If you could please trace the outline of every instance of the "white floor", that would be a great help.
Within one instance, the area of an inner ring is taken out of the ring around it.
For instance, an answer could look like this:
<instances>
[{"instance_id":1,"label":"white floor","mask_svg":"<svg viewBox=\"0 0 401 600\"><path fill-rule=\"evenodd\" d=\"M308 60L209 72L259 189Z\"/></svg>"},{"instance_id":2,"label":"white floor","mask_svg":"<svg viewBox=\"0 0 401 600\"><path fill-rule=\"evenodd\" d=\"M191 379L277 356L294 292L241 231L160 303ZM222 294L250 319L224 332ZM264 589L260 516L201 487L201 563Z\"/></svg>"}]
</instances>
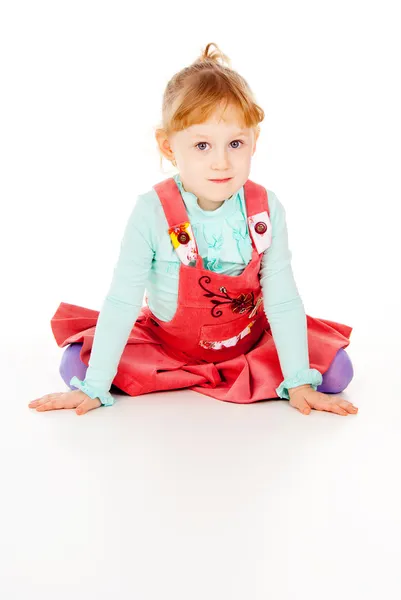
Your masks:
<instances>
[{"instance_id":1,"label":"white floor","mask_svg":"<svg viewBox=\"0 0 401 600\"><path fill-rule=\"evenodd\" d=\"M47 331L33 335L22 348L16 338L1 361L4 366L1 429L1 529L0 597L5 600L124 599L229 600L373 598L398 599L401 593L400 562L401 505L400 501L401 409L399 389L386 384L399 369L394 347L383 353L373 350L366 340L354 335L349 350L356 376L342 396L359 406L359 415L345 417L313 411L306 417L281 400L242 405L220 402L187 390L132 398L120 395L112 408L101 408L79 418L72 410L41 413L26 408L29 401L41 394L66 389L57 371L62 352Z\"/></svg>"},{"instance_id":2,"label":"white floor","mask_svg":"<svg viewBox=\"0 0 401 600\"><path fill-rule=\"evenodd\" d=\"M401 438L400 151L401 127L399 71L400 41L397 3L336 2L335 10L325 2L265 2L256 7L205 1L193 20L187 2L163 3L105 3L83 1L67 3L55 2L3 2L0 9L1 86L0 137L0 281L0 371L2 385L0 423L0 600L399 600L401 596ZM98 310L110 285L125 227L137 197L175 172L166 160L160 169L153 128L159 124L165 83L214 41L252 88L265 116L250 179L275 192L285 208L295 277L308 315L354 326L349 350L356 376L342 396L359 407L359 414L345 417L316 410L306 417L282 400L243 405L225 403L188 391L118 398L116 404L79 417L73 411L37 412L28 408L29 400L66 388L58 372L62 352L51 335L49 320L62 300Z\"/></svg>"}]
</instances>

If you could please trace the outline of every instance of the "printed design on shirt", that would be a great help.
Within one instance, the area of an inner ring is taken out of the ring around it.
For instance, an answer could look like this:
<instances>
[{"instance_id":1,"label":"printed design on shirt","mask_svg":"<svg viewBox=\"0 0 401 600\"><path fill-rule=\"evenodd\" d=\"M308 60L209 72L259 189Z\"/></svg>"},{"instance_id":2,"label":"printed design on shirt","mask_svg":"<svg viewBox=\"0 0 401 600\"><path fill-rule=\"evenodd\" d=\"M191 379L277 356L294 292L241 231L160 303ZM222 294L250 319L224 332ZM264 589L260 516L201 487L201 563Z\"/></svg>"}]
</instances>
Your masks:
<instances>
[{"instance_id":1,"label":"printed design on shirt","mask_svg":"<svg viewBox=\"0 0 401 600\"><path fill-rule=\"evenodd\" d=\"M240 219L238 217L238 212L232 217L226 217L225 221L228 224L232 231L232 237L236 243L238 253L240 258L245 265L249 263L252 257L252 245L248 230L246 217L241 210Z\"/></svg>"},{"instance_id":2,"label":"printed design on shirt","mask_svg":"<svg viewBox=\"0 0 401 600\"><path fill-rule=\"evenodd\" d=\"M256 313L257 309L260 305L261 299L259 298L257 303L255 303L255 298L253 292L246 294L243 293L236 297L231 297L224 286L219 288L220 293L211 291L204 286L204 284L210 284L212 279L208 276L202 276L198 282L201 288L206 292L203 296L210 298L214 298L210 301L214 305L211 311L213 317L217 318L223 315L223 311L219 308L223 305L230 305L232 310L234 313L243 314L247 312Z\"/></svg>"},{"instance_id":3,"label":"printed design on shirt","mask_svg":"<svg viewBox=\"0 0 401 600\"><path fill-rule=\"evenodd\" d=\"M179 272L180 264L180 262L176 262L170 261L167 263L166 272L169 276L170 275L176 276Z\"/></svg>"},{"instance_id":4,"label":"printed design on shirt","mask_svg":"<svg viewBox=\"0 0 401 600\"><path fill-rule=\"evenodd\" d=\"M205 240L208 245L207 257L205 266L208 270L217 272L221 272L223 268L220 262L220 256L221 250L223 246L224 240L224 235L220 232L219 234L213 233L208 237L206 230L206 226L204 224L203 229L203 235Z\"/></svg>"},{"instance_id":5,"label":"printed design on shirt","mask_svg":"<svg viewBox=\"0 0 401 600\"><path fill-rule=\"evenodd\" d=\"M197 256L197 247L191 225L189 222L184 222L168 229L168 231L174 248L181 262L186 265L195 265Z\"/></svg>"},{"instance_id":6,"label":"printed design on shirt","mask_svg":"<svg viewBox=\"0 0 401 600\"><path fill-rule=\"evenodd\" d=\"M244 222L243 227L239 228L233 228L232 235L233 238L236 242L237 246L237 250L244 264L248 264L252 257L252 245L248 233L247 228Z\"/></svg>"},{"instance_id":7,"label":"printed design on shirt","mask_svg":"<svg viewBox=\"0 0 401 600\"><path fill-rule=\"evenodd\" d=\"M214 350L219 350L224 347L230 347L235 346L238 342L249 334L253 325L254 325L255 321L251 321L239 334L228 339L220 341L212 341L200 340L199 345L204 348Z\"/></svg>"}]
</instances>

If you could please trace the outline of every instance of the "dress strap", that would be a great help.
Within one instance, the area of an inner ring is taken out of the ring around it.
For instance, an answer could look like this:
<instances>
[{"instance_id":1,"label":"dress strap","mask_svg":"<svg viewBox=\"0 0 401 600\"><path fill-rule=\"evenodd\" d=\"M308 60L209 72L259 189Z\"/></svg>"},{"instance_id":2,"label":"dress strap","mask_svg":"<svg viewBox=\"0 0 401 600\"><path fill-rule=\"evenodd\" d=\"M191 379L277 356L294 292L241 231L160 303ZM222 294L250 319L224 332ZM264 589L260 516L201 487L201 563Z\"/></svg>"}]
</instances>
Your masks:
<instances>
[{"instance_id":1,"label":"dress strap","mask_svg":"<svg viewBox=\"0 0 401 600\"><path fill-rule=\"evenodd\" d=\"M247 218L249 230L253 244L259 254L265 251L271 245L272 233L272 228L271 224L267 190L262 186L248 179L244 185L244 192L247 214Z\"/></svg>"},{"instance_id":2,"label":"dress strap","mask_svg":"<svg viewBox=\"0 0 401 600\"><path fill-rule=\"evenodd\" d=\"M162 206L169 226L168 231L174 248L181 262L186 265L197 265L201 259L198 255L198 250L194 234L189 219L185 204L174 178L170 178L158 183L153 186L160 200Z\"/></svg>"},{"instance_id":3,"label":"dress strap","mask_svg":"<svg viewBox=\"0 0 401 600\"><path fill-rule=\"evenodd\" d=\"M161 202L170 229L184 222L188 222L189 220L185 204L175 180L171 177L158 183L153 186Z\"/></svg>"},{"instance_id":4,"label":"dress strap","mask_svg":"<svg viewBox=\"0 0 401 600\"><path fill-rule=\"evenodd\" d=\"M256 183L248 179L244 185L244 193L248 217L253 216L257 214L263 212L267 212L269 217L270 215L267 190L263 186Z\"/></svg>"}]
</instances>

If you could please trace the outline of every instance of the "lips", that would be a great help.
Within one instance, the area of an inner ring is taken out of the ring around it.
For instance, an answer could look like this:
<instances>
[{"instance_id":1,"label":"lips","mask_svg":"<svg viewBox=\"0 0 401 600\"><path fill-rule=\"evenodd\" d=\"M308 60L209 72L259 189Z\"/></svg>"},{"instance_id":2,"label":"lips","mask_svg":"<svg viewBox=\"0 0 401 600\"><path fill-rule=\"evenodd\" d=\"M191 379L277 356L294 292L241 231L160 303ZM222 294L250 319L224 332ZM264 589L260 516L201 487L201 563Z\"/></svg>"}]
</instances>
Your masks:
<instances>
[{"instance_id":1,"label":"lips","mask_svg":"<svg viewBox=\"0 0 401 600\"><path fill-rule=\"evenodd\" d=\"M225 182L226 182L232 179L233 178L226 178L222 179L210 179L210 181L215 182L220 182L218 183Z\"/></svg>"}]
</instances>

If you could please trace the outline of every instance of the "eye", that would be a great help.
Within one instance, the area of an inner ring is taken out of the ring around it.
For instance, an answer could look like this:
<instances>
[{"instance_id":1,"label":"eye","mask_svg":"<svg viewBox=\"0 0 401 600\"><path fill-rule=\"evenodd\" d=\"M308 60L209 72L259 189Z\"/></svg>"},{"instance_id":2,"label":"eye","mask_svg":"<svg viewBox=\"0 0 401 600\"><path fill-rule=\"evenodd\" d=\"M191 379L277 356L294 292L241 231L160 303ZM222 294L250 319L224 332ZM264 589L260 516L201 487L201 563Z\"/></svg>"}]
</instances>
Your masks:
<instances>
[{"instance_id":1,"label":"eye","mask_svg":"<svg viewBox=\"0 0 401 600\"><path fill-rule=\"evenodd\" d=\"M199 146L203 146L209 144L206 142L201 142L197 144L195 146L198 150L203 151L203 148L199 148ZM243 145L244 143L243 141L239 140L234 140L230 143L233 144L237 144ZM237 149L242 146L237 146L233 149Z\"/></svg>"},{"instance_id":2,"label":"eye","mask_svg":"<svg viewBox=\"0 0 401 600\"><path fill-rule=\"evenodd\" d=\"M231 142L231 144L236 143L240 143L238 144L243 145L243 142L240 140L233 140L235 141ZM240 147L241 146L236 146L235 150L236 149Z\"/></svg>"}]
</instances>

